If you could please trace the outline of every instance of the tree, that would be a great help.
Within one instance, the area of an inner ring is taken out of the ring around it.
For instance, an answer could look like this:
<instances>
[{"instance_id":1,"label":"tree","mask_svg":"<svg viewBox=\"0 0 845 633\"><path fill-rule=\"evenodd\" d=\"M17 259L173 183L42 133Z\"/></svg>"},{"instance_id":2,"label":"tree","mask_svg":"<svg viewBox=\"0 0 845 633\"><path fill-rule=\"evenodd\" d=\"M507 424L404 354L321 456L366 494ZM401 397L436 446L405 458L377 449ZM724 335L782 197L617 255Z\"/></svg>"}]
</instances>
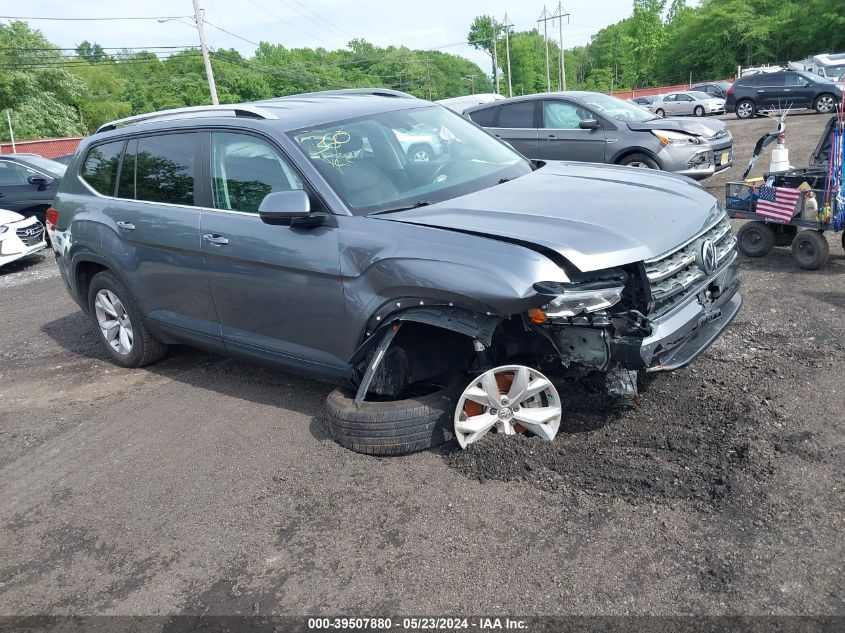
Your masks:
<instances>
[{"instance_id":1,"label":"tree","mask_svg":"<svg viewBox=\"0 0 845 633\"><path fill-rule=\"evenodd\" d=\"M96 43L91 43L86 40L76 46L76 52L79 57L89 62L94 63L100 62L108 58L108 56L100 45Z\"/></svg>"},{"instance_id":2,"label":"tree","mask_svg":"<svg viewBox=\"0 0 845 633\"><path fill-rule=\"evenodd\" d=\"M488 15L476 16L471 26L467 38L468 43L475 48L479 50L483 50L491 57L492 77L495 79L500 70L496 67L496 59L494 55L494 44L501 32L501 26L496 22L494 18Z\"/></svg>"}]
</instances>

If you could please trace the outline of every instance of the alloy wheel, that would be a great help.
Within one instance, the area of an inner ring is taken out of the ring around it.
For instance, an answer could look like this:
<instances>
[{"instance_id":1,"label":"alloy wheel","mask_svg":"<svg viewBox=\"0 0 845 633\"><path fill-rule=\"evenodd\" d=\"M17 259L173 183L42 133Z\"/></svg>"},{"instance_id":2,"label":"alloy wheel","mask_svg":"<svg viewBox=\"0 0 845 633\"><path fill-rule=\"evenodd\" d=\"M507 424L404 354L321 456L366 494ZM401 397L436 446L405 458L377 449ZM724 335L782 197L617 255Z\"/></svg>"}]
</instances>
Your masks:
<instances>
[{"instance_id":1,"label":"alloy wheel","mask_svg":"<svg viewBox=\"0 0 845 633\"><path fill-rule=\"evenodd\" d=\"M817 101L816 109L820 113L825 114L831 112L835 106L834 97L827 95L820 97Z\"/></svg>"},{"instance_id":2,"label":"alloy wheel","mask_svg":"<svg viewBox=\"0 0 845 633\"><path fill-rule=\"evenodd\" d=\"M492 369L475 378L466 388L459 399L455 414L454 423L455 436L462 449L480 440L492 429L509 435L527 431L550 441L556 436L561 420L562 410L558 393L551 381L538 371L527 366L511 365Z\"/></svg>"},{"instance_id":3,"label":"alloy wheel","mask_svg":"<svg viewBox=\"0 0 845 633\"><path fill-rule=\"evenodd\" d=\"M94 304L98 325L107 344L118 353L122 355L128 355L132 350L134 336L132 324L123 304L117 296L109 290L103 289L97 293Z\"/></svg>"},{"instance_id":4,"label":"alloy wheel","mask_svg":"<svg viewBox=\"0 0 845 633\"><path fill-rule=\"evenodd\" d=\"M413 162L430 162L431 158L427 150L419 149L413 153L411 158Z\"/></svg>"},{"instance_id":5,"label":"alloy wheel","mask_svg":"<svg viewBox=\"0 0 845 633\"><path fill-rule=\"evenodd\" d=\"M737 106L737 113L740 118L749 118L752 114L753 109L750 103L744 102Z\"/></svg>"}]
</instances>

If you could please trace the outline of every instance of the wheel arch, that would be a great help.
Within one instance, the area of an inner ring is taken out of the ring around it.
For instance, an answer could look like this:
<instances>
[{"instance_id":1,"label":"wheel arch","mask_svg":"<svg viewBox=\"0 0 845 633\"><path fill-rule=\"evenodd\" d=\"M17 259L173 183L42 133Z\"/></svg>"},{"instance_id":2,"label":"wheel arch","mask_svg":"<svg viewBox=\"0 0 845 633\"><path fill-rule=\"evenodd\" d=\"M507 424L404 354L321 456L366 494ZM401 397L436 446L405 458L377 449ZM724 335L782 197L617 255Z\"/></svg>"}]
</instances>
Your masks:
<instances>
[{"instance_id":1,"label":"wheel arch","mask_svg":"<svg viewBox=\"0 0 845 633\"><path fill-rule=\"evenodd\" d=\"M76 294L77 302L87 314L89 312L88 301L88 291L91 281L96 274L107 271L116 276L125 287L130 288L125 278L121 273L119 267L114 265L104 256L88 250L75 254L71 260L70 277L73 281L74 290Z\"/></svg>"},{"instance_id":2,"label":"wheel arch","mask_svg":"<svg viewBox=\"0 0 845 633\"><path fill-rule=\"evenodd\" d=\"M636 154L644 154L656 162L661 171L665 171L665 167L662 162L653 151L638 145L637 147L627 147L620 150L611 160L611 164L620 164L621 161L630 156Z\"/></svg>"}]
</instances>

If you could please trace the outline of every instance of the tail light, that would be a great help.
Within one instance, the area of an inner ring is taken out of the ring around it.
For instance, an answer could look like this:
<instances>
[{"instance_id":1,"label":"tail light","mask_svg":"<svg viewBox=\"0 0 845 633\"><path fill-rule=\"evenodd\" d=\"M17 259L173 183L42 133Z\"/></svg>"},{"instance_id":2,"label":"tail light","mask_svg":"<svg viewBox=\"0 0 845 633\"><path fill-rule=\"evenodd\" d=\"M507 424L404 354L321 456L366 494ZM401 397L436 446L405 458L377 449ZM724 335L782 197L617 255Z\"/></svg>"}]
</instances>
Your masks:
<instances>
[{"instance_id":1,"label":"tail light","mask_svg":"<svg viewBox=\"0 0 845 633\"><path fill-rule=\"evenodd\" d=\"M733 92L734 86L732 85L727 89L726 94L726 96L732 94Z\"/></svg>"},{"instance_id":2,"label":"tail light","mask_svg":"<svg viewBox=\"0 0 845 633\"><path fill-rule=\"evenodd\" d=\"M51 207L46 211L45 218L46 228L49 230L55 230L57 226L59 215L59 211Z\"/></svg>"}]
</instances>

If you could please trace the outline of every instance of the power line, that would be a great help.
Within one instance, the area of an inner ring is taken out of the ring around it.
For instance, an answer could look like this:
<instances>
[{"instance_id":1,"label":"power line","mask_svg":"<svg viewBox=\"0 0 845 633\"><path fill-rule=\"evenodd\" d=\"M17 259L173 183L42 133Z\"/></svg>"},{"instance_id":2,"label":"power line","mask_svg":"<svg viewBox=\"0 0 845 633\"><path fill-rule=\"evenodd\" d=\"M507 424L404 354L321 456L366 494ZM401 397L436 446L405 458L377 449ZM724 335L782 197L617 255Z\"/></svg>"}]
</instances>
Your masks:
<instances>
[{"instance_id":1,"label":"power line","mask_svg":"<svg viewBox=\"0 0 845 633\"><path fill-rule=\"evenodd\" d=\"M302 28L291 21L281 17L280 16L264 7L253 0L248 0L250 4L269 15L280 22L288 25L298 30L331 46L333 45L323 38Z\"/></svg>"},{"instance_id":2,"label":"power line","mask_svg":"<svg viewBox=\"0 0 845 633\"><path fill-rule=\"evenodd\" d=\"M326 26L342 36L348 36L355 40L355 37L344 31L303 4L297 0L292 0L306 11L312 14L324 24L321 24L298 8L289 4L286 0L280 0L284 5L289 7L320 28L325 30Z\"/></svg>"},{"instance_id":3,"label":"power line","mask_svg":"<svg viewBox=\"0 0 845 633\"><path fill-rule=\"evenodd\" d=\"M203 20L204 23L213 28L220 31L225 33L231 36L256 46L260 46L260 44L251 40L247 39L212 23L207 20Z\"/></svg>"},{"instance_id":4,"label":"power line","mask_svg":"<svg viewBox=\"0 0 845 633\"><path fill-rule=\"evenodd\" d=\"M17 20L54 21L107 21L130 20L174 20L182 18L191 18L194 16L124 16L102 17L63 17L43 16L39 17L25 16L0 16L0 19Z\"/></svg>"},{"instance_id":5,"label":"power line","mask_svg":"<svg viewBox=\"0 0 845 633\"><path fill-rule=\"evenodd\" d=\"M185 45L181 46L142 46L130 47L126 46L120 47L99 47L103 50L138 50L147 51L155 49L187 49L198 48L194 45ZM0 47L0 51L76 51L79 47L43 47L39 48L21 47Z\"/></svg>"}]
</instances>

